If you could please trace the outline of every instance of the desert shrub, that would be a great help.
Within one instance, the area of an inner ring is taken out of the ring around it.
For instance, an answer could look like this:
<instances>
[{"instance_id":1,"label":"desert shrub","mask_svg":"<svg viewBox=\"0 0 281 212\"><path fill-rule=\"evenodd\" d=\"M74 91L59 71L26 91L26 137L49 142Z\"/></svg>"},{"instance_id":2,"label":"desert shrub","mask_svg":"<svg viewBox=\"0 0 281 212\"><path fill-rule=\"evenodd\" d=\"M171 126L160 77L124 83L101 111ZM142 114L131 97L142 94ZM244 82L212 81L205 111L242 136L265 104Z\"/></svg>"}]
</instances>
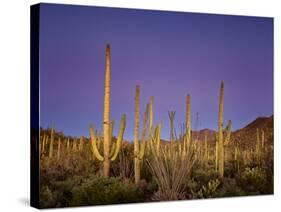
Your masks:
<instances>
[{"instance_id":1,"label":"desert shrub","mask_svg":"<svg viewBox=\"0 0 281 212\"><path fill-rule=\"evenodd\" d=\"M236 180L232 178L224 178L221 185L216 194L214 197L226 197L241 196L245 196L246 194L246 193L242 188L237 185Z\"/></svg>"},{"instance_id":2,"label":"desert shrub","mask_svg":"<svg viewBox=\"0 0 281 212\"><path fill-rule=\"evenodd\" d=\"M92 175L81 183L81 185L75 187L72 191L73 198L71 202L71 206L101 204L130 203L144 201L143 195L143 191L137 186L129 181L125 181L120 178L105 178L101 176L97 175Z\"/></svg>"},{"instance_id":3,"label":"desert shrub","mask_svg":"<svg viewBox=\"0 0 281 212\"><path fill-rule=\"evenodd\" d=\"M48 186L45 186L40 189L40 203L39 203L41 208L45 208L56 207L56 194L50 190Z\"/></svg>"},{"instance_id":4,"label":"desert shrub","mask_svg":"<svg viewBox=\"0 0 281 212\"><path fill-rule=\"evenodd\" d=\"M122 147L116 160L112 163L111 168L111 172L112 176L119 177L120 177L123 179L132 179L134 175L134 162L133 157L134 159L133 152L134 152L132 144L127 144L127 145Z\"/></svg>"},{"instance_id":5,"label":"desert shrub","mask_svg":"<svg viewBox=\"0 0 281 212\"><path fill-rule=\"evenodd\" d=\"M252 195L259 194L264 194L268 190L267 187L269 185L267 181L267 177L266 173L264 169L257 167L253 167L255 168L247 168L242 172L239 180L239 184L243 187L245 191L247 191L249 195L254 194Z\"/></svg>"},{"instance_id":6,"label":"desert shrub","mask_svg":"<svg viewBox=\"0 0 281 212\"><path fill-rule=\"evenodd\" d=\"M192 178L197 182L202 185L207 184L212 180L217 179L218 175L216 171L213 169L207 169L197 168L199 169L194 169L192 173Z\"/></svg>"},{"instance_id":7,"label":"desert shrub","mask_svg":"<svg viewBox=\"0 0 281 212\"><path fill-rule=\"evenodd\" d=\"M196 192L192 191L192 196L194 199L201 198L210 198L215 197L218 191L218 187L219 187L221 183L218 179L213 179L215 180L210 180L207 184L202 186L202 188L198 191Z\"/></svg>"}]
</instances>

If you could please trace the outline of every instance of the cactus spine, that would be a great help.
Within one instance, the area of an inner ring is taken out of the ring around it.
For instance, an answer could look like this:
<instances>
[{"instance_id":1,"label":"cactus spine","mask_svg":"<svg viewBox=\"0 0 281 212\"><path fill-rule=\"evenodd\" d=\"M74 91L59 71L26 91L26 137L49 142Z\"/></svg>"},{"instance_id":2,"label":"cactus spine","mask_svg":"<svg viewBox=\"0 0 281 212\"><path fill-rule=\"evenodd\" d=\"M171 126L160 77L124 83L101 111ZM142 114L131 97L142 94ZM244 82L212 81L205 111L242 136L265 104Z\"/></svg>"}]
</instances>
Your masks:
<instances>
[{"instance_id":1,"label":"cactus spine","mask_svg":"<svg viewBox=\"0 0 281 212\"><path fill-rule=\"evenodd\" d=\"M105 76L104 99L104 105L103 128L103 157L100 153L98 149L97 144L100 140L98 137L98 140L97 140L93 126L90 125L90 129L91 145L94 156L95 155L97 159L103 162L103 173L104 177L108 178L110 173L110 161L114 161L116 159L121 147L121 143L123 139L123 136L126 124L126 116L123 114L122 116L120 128L116 144L111 146L112 135L113 127L113 123L111 126L110 119L110 46L108 43L106 46L106 61Z\"/></svg>"}]
</instances>

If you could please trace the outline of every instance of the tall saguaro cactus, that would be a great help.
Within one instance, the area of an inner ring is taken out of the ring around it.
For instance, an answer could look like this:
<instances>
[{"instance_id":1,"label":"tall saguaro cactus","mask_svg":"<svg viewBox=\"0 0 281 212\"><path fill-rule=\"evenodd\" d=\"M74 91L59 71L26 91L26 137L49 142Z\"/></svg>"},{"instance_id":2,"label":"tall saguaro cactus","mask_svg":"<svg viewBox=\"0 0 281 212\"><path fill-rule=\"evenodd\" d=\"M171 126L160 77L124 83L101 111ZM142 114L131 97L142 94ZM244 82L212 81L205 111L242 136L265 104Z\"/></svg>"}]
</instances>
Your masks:
<instances>
[{"instance_id":1,"label":"tall saguaro cactus","mask_svg":"<svg viewBox=\"0 0 281 212\"><path fill-rule=\"evenodd\" d=\"M108 177L109 176L110 164L109 154L110 148L110 103L110 48L109 44L107 44L106 49L106 61L105 78L104 97L104 116L103 127L104 145L104 149L103 147L104 155L104 159L103 170L104 176Z\"/></svg>"},{"instance_id":2,"label":"tall saguaro cactus","mask_svg":"<svg viewBox=\"0 0 281 212\"><path fill-rule=\"evenodd\" d=\"M52 127L51 131L51 135L49 149L49 158L52 158L53 154L53 150L54 138L54 130L55 132L54 127Z\"/></svg>"},{"instance_id":3,"label":"tall saguaro cactus","mask_svg":"<svg viewBox=\"0 0 281 212\"><path fill-rule=\"evenodd\" d=\"M126 124L126 117L123 113L120 128L118 136L115 147L114 148L111 144L113 127L113 124L111 128L110 115L110 46L108 43L106 46L106 61L105 76L104 99L104 105L103 128L103 157L100 153L97 144L98 141L95 134L94 128L91 125L90 127L91 145L93 152L97 159L103 162L103 174L105 178L109 177L110 171L110 161L114 161L117 157L118 154L120 150L122 139L123 141L123 136Z\"/></svg>"},{"instance_id":4,"label":"tall saguaro cactus","mask_svg":"<svg viewBox=\"0 0 281 212\"><path fill-rule=\"evenodd\" d=\"M192 145L191 132L191 114L190 110L191 112L190 106L191 108L190 103L190 95L188 94L186 98L186 135L184 141L184 151L187 151L189 154L190 149Z\"/></svg>"},{"instance_id":5,"label":"tall saguaro cactus","mask_svg":"<svg viewBox=\"0 0 281 212\"><path fill-rule=\"evenodd\" d=\"M146 142L146 131L148 119L148 115L149 109L150 104L147 104L146 107L143 125L142 136L141 140L141 144L139 144L139 128L140 120L139 116L140 110L140 86L138 85L136 86L135 105L135 120L134 139L134 165L135 179L135 183L138 184L140 180L140 175L141 161L143 158L145 150Z\"/></svg>"},{"instance_id":6,"label":"tall saguaro cactus","mask_svg":"<svg viewBox=\"0 0 281 212\"><path fill-rule=\"evenodd\" d=\"M223 129L223 125L224 107L224 82L221 82L220 89L219 108L219 114L218 133L218 161L219 177L222 178L224 177L224 146L227 145L230 140L231 131L232 123L230 119L225 130Z\"/></svg>"},{"instance_id":7,"label":"tall saguaro cactus","mask_svg":"<svg viewBox=\"0 0 281 212\"><path fill-rule=\"evenodd\" d=\"M173 149L175 138L175 133L174 120L176 111L168 111L168 113L170 121L170 142Z\"/></svg>"},{"instance_id":8,"label":"tall saguaro cactus","mask_svg":"<svg viewBox=\"0 0 281 212\"><path fill-rule=\"evenodd\" d=\"M153 129L153 110L154 98L153 95L150 99L149 112L149 118L150 116L149 123L150 133L152 133Z\"/></svg>"},{"instance_id":9,"label":"tall saguaro cactus","mask_svg":"<svg viewBox=\"0 0 281 212\"><path fill-rule=\"evenodd\" d=\"M58 140L57 154L57 160L61 159L60 158L60 154L61 150L60 151L61 147L61 141L60 136Z\"/></svg>"}]
</instances>

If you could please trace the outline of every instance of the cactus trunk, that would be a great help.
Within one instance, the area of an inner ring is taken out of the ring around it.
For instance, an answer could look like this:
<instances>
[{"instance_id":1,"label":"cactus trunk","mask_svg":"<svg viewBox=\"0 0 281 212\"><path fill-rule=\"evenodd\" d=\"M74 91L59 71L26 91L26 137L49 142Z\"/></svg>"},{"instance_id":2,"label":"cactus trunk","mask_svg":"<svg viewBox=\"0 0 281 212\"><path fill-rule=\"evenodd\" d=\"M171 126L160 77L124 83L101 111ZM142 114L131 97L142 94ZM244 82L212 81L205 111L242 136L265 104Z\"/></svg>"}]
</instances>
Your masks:
<instances>
[{"instance_id":1,"label":"cactus trunk","mask_svg":"<svg viewBox=\"0 0 281 212\"><path fill-rule=\"evenodd\" d=\"M140 105L139 101L140 95L140 86L138 85L136 86L135 103L135 121L134 138L134 156L135 154L134 163L135 181L136 184L138 184L140 180L140 161L138 157L136 157L139 153L139 111Z\"/></svg>"},{"instance_id":2,"label":"cactus trunk","mask_svg":"<svg viewBox=\"0 0 281 212\"><path fill-rule=\"evenodd\" d=\"M57 154L57 160L59 160L60 156L60 150L61 144L61 140L59 137L58 141L58 145Z\"/></svg>"},{"instance_id":3,"label":"cactus trunk","mask_svg":"<svg viewBox=\"0 0 281 212\"><path fill-rule=\"evenodd\" d=\"M192 143L191 145L191 123L190 119L191 121L190 102L190 95L188 94L186 98L186 132L185 145L187 149L187 153L189 153Z\"/></svg>"},{"instance_id":4,"label":"cactus trunk","mask_svg":"<svg viewBox=\"0 0 281 212\"><path fill-rule=\"evenodd\" d=\"M113 122L110 122L110 46L108 43L106 46L106 60L105 77L104 100L104 108L103 131L103 157L100 153L99 147L101 139L98 132L96 137L94 129L92 125L90 125L90 129L91 147L93 154L98 160L103 162L103 174L105 178L108 178L110 174L110 161L114 161L116 159L121 147L122 142L126 124L126 116L123 114L122 116L120 128L117 140L112 146L111 144L113 128Z\"/></svg>"},{"instance_id":5,"label":"cactus trunk","mask_svg":"<svg viewBox=\"0 0 281 212\"><path fill-rule=\"evenodd\" d=\"M220 91L219 108L219 115L218 132L218 154L219 172L219 177L222 178L224 177L224 149L223 132L223 122L224 98L224 84L225 83L221 82Z\"/></svg>"},{"instance_id":6,"label":"cactus trunk","mask_svg":"<svg viewBox=\"0 0 281 212\"><path fill-rule=\"evenodd\" d=\"M53 154L53 150L54 136L54 128L52 128L51 131L51 136L49 148L49 158L52 158Z\"/></svg>"},{"instance_id":7,"label":"cactus trunk","mask_svg":"<svg viewBox=\"0 0 281 212\"><path fill-rule=\"evenodd\" d=\"M104 97L104 113L103 126L104 144L103 148L104 152L103 171L103 173L105 177L109 177L110 165L110 160L109 156L110 152L110 47L108 44L106 47L106 61L105 78Z\"/></svg>"}]
</instances>

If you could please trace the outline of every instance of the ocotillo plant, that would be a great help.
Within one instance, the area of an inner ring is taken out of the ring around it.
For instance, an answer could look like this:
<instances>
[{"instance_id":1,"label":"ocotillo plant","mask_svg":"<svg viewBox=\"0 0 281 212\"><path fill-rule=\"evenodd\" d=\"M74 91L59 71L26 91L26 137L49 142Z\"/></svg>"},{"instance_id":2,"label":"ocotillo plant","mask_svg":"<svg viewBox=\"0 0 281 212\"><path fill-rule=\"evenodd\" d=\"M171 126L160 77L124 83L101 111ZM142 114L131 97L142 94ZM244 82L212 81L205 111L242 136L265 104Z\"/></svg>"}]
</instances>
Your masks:
<instances>
[{"instance_id":1,"label":"ocotillo plant","mask_svg":"<svg viewBox=\"0 0 281 212\"><path fill-rule=\"evenodd\" d=\"M218 153L219 177L222 178L224 177L224 145L228 144L228 143L230 139L231 130L232 124L230 120L225 130L223 128L223 124L224 106L224 84L225 83L221 82L220 89L219 108L219 114L218 133Z\"/></svg>"},{"instance_id":2,"label":"ocotillo plant","mask_svg":"<svg viewBox=\"0 0 281 212\"><path fill-rule=\"evenodd\" d=\"M122 119L118 137L116 145L114 149L114 151L110 150L111 143L112 137L110 130L110 46L108 43L106 46L106 63L105 74L104 97L104 105L103 128L103 157L100 153L97 147L97 142L95 134L93 127L90 126L91 142L92 149L94 154L98 160L103 161L103 174L105 178L109 177L110 169L110 161L111 161L115 160L119 152L121 144L122 141L126 123L126 116L122 114ZM111 152L113 152L113 155L111 155Z\"/></svg>"},{"instance_id":3,"label":"ocotillo plant","mask_svg":"<svg viewBox=\"0 0 281 212\"><path fill-rule=\"evenodd\" d=\"M134 139L134 165L135 179L135 183L138 184L140 180L140 171L141 161L143 158L145 150L146 142L146 131L148 118L149 104L146 105L143 127L142 135L141 144L139 144L139 126L140 120L139 116L140 110L140 86L138 85L136 86L135 105L135 120Z\"/></svg>"},{"instance_id":4,"label":"ocotillo plant","mask_svg":"<svg viewBox=\"0 0 281 212\"><path fill-rule=\"evenodd\" d=\"M163 149L162 147L159 152L155 151L155 147L152 143L151 147L152 151L151 157L147 157L147 162L151 172L155 179L158 186L159 199L164 200L174 200L179 199L184 189L184 183L187 177L188 177L196 159L194 153L193 154L194 148L190 149L189 155L183 151L179 151L171 145L165 145ZM160 139L160 131L158 136ZM171 124L172 128L174 126ZM157 129L159 125L155 128Z\"/></svg>"}]
</instances>

